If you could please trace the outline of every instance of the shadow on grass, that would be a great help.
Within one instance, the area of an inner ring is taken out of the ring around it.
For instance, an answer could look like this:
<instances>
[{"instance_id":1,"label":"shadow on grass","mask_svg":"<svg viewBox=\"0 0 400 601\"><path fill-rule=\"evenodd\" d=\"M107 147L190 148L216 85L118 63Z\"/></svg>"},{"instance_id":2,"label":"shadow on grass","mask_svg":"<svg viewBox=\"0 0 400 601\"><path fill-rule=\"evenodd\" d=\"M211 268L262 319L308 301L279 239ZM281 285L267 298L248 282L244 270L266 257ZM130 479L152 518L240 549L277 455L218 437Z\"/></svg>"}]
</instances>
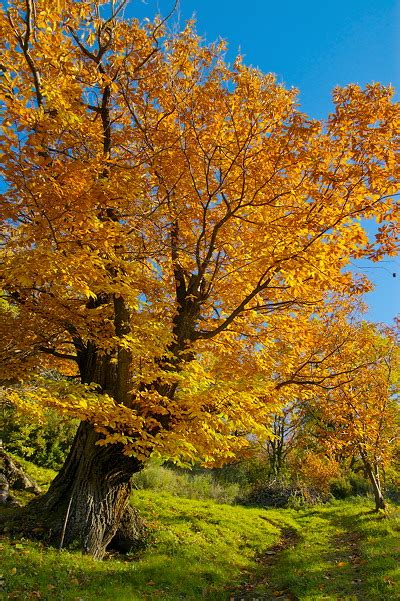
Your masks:
<instances>
[{"instance_id":1,"label":"shadow on grass","mask_svg":"<svg viewBox=\"0 0 400 601\"><path fill-rule=\"evenodd\" d=\"M66 601L95 601L141 601L147 599L164 599L170 601L185 599L191 600L202 599L221 601L228 599L227 586L232 580L209 564L207 569L200 565L185 561L184 558L155 554L145 558L119 561L112 559L108 561L96 562L77 553L61 552L43 547L39 544L31 545L23 541L15 543L22 548L13 548L4 558L1 598L22 601L36 599L47 601L61 600Z\"/></svg>"},{"instance_id":2,"label":"shadow on grass","mask_svg":"<svg viewBox=\"0 0 400 601\"><path fill-rule=\"evenodd\" d=\"M397 564L393 552L398 542L392 521L371 513L360 505L345 504L297 512L293 523L293 512L249 513L251 520L245 522L246 512L235 508L224 532L220 531L219 524L229 509L224 507L210 508L204 504L196 504L196 508L180 500L179 507L186 515L170 513L156 532L157 540L139 557L111 559L100 563L78 553L60 552L29 541L15 541L11 546L5 538L2 550L5 599L57 601L137 601L159 599L167 601L190 600L227 601L231 598L264 600L345 599L349 601L391 601L400 597L394 583ZM254 523L254 530L248 530L248 536L255 539L261 531L258 567L251 561L246 564L236 555L228 556L228 547L243 548L238 555L249 553L246 540L241 537L223 540L234 527L240 535ZM281 528L288 544L276 542L276 529L268 530L266 521ZM289 524L300 526L299 534L290 539ZM166 505L171 511L171 501L167 498Z\"/></svg>"}]
</instances>

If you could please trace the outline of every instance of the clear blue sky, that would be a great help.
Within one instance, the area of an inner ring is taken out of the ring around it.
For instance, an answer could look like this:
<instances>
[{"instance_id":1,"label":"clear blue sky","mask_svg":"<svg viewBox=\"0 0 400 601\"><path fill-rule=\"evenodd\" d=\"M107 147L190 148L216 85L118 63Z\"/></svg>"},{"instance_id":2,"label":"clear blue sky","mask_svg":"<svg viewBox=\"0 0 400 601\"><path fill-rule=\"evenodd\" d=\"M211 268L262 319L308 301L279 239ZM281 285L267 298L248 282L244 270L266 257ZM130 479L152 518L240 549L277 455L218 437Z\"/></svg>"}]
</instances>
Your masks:
<instances>
[{"instance_id":1,"label":"clear blue sky","mask_svg":"<svg viewBox=\"0 0 400 601\"><path fill-rule=\"evenodd\" d=\"M334 1L290 0L181 0L177 10L170 23L181 23L196 15L198 33L210 42L222 37L227 40L229 47L228 59L232 59L239 52L244 55L246 63L258 67L264 72L274 72L287 86L299 88L302 110L314 118L324 118L331 109L331 91L336 86L354 82L363 85L368 82L379 82L393 85L397 91L397 98L400 99L400 0L338 0ZM369 319L390 323L400 307L400 256L394 260L375 265L362 260L358 265L375 282L376 290L365 297L370 307ZM131 0L126 15L151 18L157 13L167 15L173 5L173 0Z\"/></svg>"}]
</instances>

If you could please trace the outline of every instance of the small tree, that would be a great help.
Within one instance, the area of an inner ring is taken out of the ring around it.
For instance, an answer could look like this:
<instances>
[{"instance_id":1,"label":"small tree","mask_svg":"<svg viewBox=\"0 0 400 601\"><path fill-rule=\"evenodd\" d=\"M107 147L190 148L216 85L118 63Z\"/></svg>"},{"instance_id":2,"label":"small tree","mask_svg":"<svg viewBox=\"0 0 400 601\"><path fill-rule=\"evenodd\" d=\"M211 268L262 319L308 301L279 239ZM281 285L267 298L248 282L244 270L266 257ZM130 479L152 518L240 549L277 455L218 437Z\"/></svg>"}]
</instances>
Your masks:
<instances>
[{"instance_id":1,"label":"small tree","mask_svg":"<svg viewBox=\"0 0 400 601\"><path fill-rule=\"evenodd\" d=\"M360 457L373 491L376 510L385 509L385 503L381 478L381 472L390 462L399 439L400 423L400 415L398 403L399 349L393 332L387 331L382 333L372 324L363 324L354 328L352 342L337 355L337 360L349 366L346 379L330 390L317 401L316 409L318 413L317 434L322 444L332 455L336 454L342 457Z\"/></svg>"}]
</instances>

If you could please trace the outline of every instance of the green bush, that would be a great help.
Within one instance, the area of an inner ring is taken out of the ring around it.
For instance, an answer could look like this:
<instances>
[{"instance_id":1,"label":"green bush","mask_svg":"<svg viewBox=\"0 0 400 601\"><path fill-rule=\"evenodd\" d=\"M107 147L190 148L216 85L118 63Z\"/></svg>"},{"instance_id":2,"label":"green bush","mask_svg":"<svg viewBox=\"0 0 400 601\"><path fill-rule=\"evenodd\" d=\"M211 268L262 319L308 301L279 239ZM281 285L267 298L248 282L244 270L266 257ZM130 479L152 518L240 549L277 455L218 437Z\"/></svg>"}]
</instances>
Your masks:
<instances>
[{"instance_id":1,"label":"green bush","mask_svg":"<svg viewBox=\"0 0 400 601\"><path fill-rule=\"evenodd\" d=\"M352 487L350 481L343 476L332 479L330 483L330 491L333 496L337 499L345 499L352 496Z\"/></svg>"},{"instance_id":2,"label":"green bush","mask_svg":"<svg viewBox=\"0 0 400 601\"><path fill-rule=\"evenodd\" d=\"M0 415L0 429L2 433L2 440L7 451L31 461L39 466L58 470L63 463L70 447L79 422L59 416L54 410L46 409L44 423L36 422L30 417L19 414L14 407L7 405L2 407Z\"/></svg>"},{"instance_id":3,"label":"green bush","mask_svg":"<svg viewBox=\"0 0 400 601\"><path fill-rule=\"evenodd\" d=\"M352 496L367 496L370 492L370 484L368 480L360 473L350 472L349 476L349 480L352 490Z\"/></svg>"},{"instance_id":4,"label":"green bush","mask_svg":"<svg viewBox=\"0 0 400 601\"><path fill-rule=\"evenodd\" d=\"M243 488L247 488L250 486L254 486L259 482L269 479L270 465L268 460L264 455L258 454L253 457L244 459L234 463L228 464L221 468L216 468L212 470L213 477L219 482L226 483L232 483L239 484Z\"/></svg>"},{"instance_id":5,"label":"green bush","mask_svg":"<svg viewBox=\"0 0 400 601\"><path fill-rule=\"evenodd\" d=\"M366 496L370 491L370 487L368 482L361 474L352 472L330 480L330 491L334 498L342 500L354 496Z\"/></svg>"},{"instance_id":6,"label":"green bush","mask_svg":"<svg viewBox=\"0 0 400 601\"><path fill-rule=\"evenodd\" d=\"M400 467L399 463L398 458L395 457L393 463L387 467L384 474L385 496L395 504L400 505Z\"/></svg>"}]
</instances>

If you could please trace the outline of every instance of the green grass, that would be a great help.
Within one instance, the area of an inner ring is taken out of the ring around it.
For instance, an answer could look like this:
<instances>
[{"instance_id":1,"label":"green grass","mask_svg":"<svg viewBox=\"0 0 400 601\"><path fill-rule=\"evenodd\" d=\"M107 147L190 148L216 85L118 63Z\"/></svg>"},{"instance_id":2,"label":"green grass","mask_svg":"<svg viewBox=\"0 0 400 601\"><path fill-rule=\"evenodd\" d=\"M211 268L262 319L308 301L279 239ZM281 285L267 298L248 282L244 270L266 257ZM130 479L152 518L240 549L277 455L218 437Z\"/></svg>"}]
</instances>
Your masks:
<instances>
[{"instance_id":1,"label":"green grass","mask_svg":"<svg viewBox=\"0 0 400 601\"><path fill-rule=\"evenodd\" d=\"M12 454L8 454L18 463L19 463L29 476L31 476L38 484L40 486L46 489L50 483L54 478L56 474L56 471L47 468L39 467L32 463L24 459Z\"/></svg>"},{"instance_id":2,"label":"green grass","mask_svg":"<svg viewBox=\"0 0 400 601\"><path fill-rule=\"evenodd\" d=\"M9 456L15 460L25 471L30 476L34 479L41 488L43 492L47 489L50 483L54 478L56 474L54 470L37 466L31 462L10 453ZM22 490L12 490L12 496L21 503L25 504L34 496L30 493Z\"/></svg>"},{"instance_id":3,"label":"green grass","mask_svg":"<svg viewBox=\"0 0 400 601\"><path fill-rule=\"evenodd\" d=\"M73 600L79 598L89 601L93 599L129 601L147 599L227 599L229 590L240 583L243 573L257 570L255 555L276 540L279 534L278 528L265 520L264 511L200 501L183 499L170 495L141 491L134 494L134 502L148 520L155 533L151 545L140 558L118 559L96 562L78 553L48 549L39 544L22 540L14 541L2 540L2 551L4 558L3 577L5 581L5 590L19 599L29 599L32 591L38 591L41 599L58 599Z\"/></svg>"},{"instance_id":4,"label":"green grass","mask_svg":"<svg viewBox=\"0 0 400 601\"><path fill-rule=\"evenodd\" d=\"M267 583L260 583L253 591L254 596L269 599L273 598L273 592L282 591L283 598L292 596L305 601L324 599L335 600L393 601L400 598L400 512L392 507L388 516L371 513L371 502L364 499L352 499L348 501L338 501L329 505L296 512L296 519L301 539L293 548L289 548L281 553L278 560L269 570ZM286 510L282 510L282 516L286 515Z\"/></svg>"},{"instance_id":5,"label":"green grass","mask_svg":"<svg viewBox=\"0 0 400 601\"><path fill-rule=\"evenodd\" d=\"M3 538L1 542L2 570L1 580L4 599L30 600L91 601L194 600L269 599L393 601L400 598L400 582L398 568L400 516L394 508L388 518L370 513L371 503L365 500L353 500L305 510L265 510L218 504L211 500L186 499L172 494L151 490L136 490L132 500L153 530L150 546L138 557L109 557L106 561L98 562L77 552L57 551L31 541ZM297 532L297 540L293 537L288 547L280 552L278 544L282 528ZM45 487L50 472L36 468L36 476ZM268 548L273 550L265 557L268 564L259 560ZM23 466L33 475L30 465L26 462Z\"/></svg>"},{"instance_id":6,"label":"green grass","mask_svg":"<svg viewBox=\"0 0 400 601\"><path fill-rule=\"evenodd\" d=\"M220 483L209 473L194 474L183 471L172 470L155 463L150 463L147 467L133 477L133 486L139 490L143 489L164 492L168 492L174 495L194 499L211 499L219 503L226 503L231 504L239 494L240 490L239 484L235 483Z\"/></svg>"}]
</instances>

